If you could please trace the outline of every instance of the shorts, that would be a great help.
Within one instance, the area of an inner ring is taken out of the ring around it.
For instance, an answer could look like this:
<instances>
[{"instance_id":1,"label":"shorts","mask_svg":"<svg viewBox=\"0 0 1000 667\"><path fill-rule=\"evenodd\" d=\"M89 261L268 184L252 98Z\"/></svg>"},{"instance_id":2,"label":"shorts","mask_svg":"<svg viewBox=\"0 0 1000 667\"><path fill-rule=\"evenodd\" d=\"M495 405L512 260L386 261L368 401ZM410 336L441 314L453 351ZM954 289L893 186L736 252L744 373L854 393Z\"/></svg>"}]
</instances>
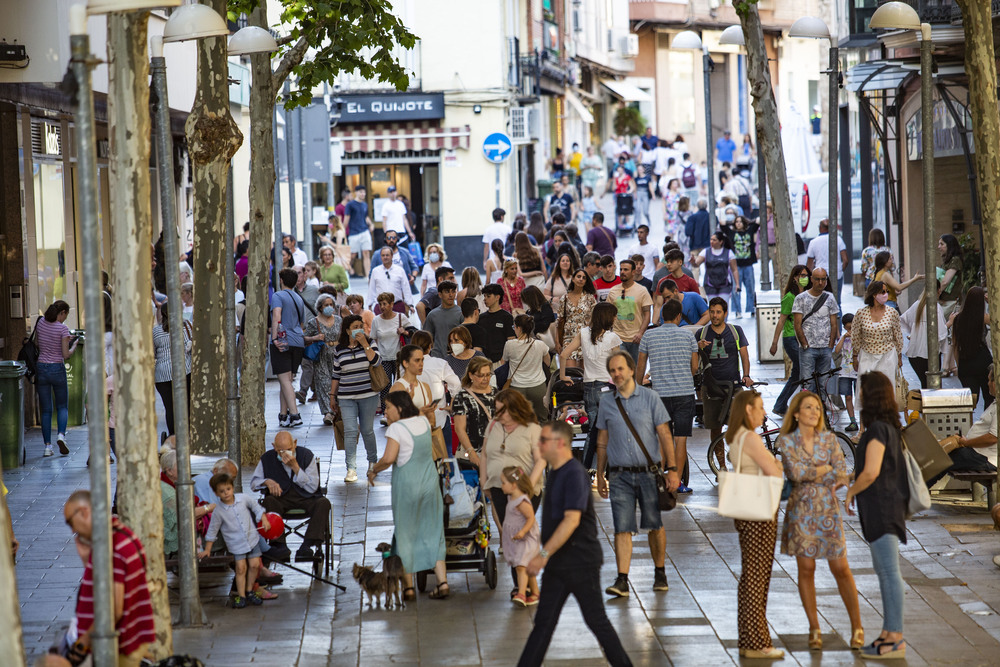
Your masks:
<instances>
[{"instance_id":1,"label":"shorts","mask_svg":"<svg viewBox=\"0 0 1000 667\"><path fill-rule=\"evenodd\" d=\"M248 560L256 558L259 558L263 555L259 545L257 543L249 553L239 554L232 554L235 561Z\"/></svg>"},{"instance_id":2,"label":"shorts","mask_svg":"<svg viewBox=\"0 0 1000 667\"><path fill-rule=\"evenodd\" d=\"M347 237L348 239L348 243L352 254L359 254L363 251L372 251L373 247L373 242L371 233L367 231Z\"/></svg>"},{"instance_id":3,"label":"shorts","mask_svg":"<svg viewBox=\"0 0 1000 667\"><path fill-rule=\"evenodd\" d=\"M701 397L703 404L703 421L706 427L710 429L720 429L725 427L728 417L728 406L732 401L724 398L708 398L704 387L701 391ZM734 385L735 391L741 391L740 387Z\"/></svg>"},{"instance_id":4,"label":"shorts","mask_svg":"<svg viewBox=\"0 0 1000 667\"><path fill-rule=\"evenodd\" d=\"M628 472L608 472L609 482L609 497L611 502L614 532L636 534L640 528L645 531L654 531L662 528L662 520L658 502L658 494L654 472ZM635 512L637 503L640 511L640 522L637 528Z\"/></svg>"},{"instance_id":5,"label":"shorts","mask_svg":"<svg viewBox=\"0 0 1000 667\"><path fill-rule=\"evenodd\" d=\"M284 351L279 351L273 343L269 346L270 354L270 360L272 372L276 375L284 373L290 373L294 375L298 370L303 358L304 348L300 347L290 347Z\"/></svg>"},{"instance_id":6,"label":"shorts","mask_svg":"<svg viewBox=\"0 0 1000 667\"><path fill-rule=\"evenodd\" d=\"M691 395L688 396L661 397L661 400L669 415L671 432L674 437L688 437L692 436L693 422L695 414L695 397Z\"/></svg>"},{"instance_id":7,"label":"shorts","mask_svg":"<svg viewBox=\"0 0 1000 667\"><path fill-rule=\"evenodd\" d=\"M855 392L855 386L856 382L855 378L839 377L838 380L838 394L842 396L853 396Z\"/></svg>"}]
</instances>

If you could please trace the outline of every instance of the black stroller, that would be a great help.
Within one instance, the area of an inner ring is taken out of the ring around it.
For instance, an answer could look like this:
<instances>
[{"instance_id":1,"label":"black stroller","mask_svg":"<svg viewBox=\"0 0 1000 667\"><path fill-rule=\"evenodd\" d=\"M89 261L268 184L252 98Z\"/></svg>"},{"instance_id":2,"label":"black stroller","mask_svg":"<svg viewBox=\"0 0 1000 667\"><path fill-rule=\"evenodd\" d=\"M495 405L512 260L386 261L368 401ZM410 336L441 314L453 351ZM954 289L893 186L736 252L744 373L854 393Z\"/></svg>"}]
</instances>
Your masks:
<instances>
[{"instance_id":1,"label":"black stroller","mask_svg":"<svg viewBox=\"0 0 1000 667\"><path fill-rule=\"evenodd\" d=\"M616 194L616 234L619 236L629 236L635 232L635 227L633 223L634 205L634 198L632 194Z\"/></svg>"}]
</instances>

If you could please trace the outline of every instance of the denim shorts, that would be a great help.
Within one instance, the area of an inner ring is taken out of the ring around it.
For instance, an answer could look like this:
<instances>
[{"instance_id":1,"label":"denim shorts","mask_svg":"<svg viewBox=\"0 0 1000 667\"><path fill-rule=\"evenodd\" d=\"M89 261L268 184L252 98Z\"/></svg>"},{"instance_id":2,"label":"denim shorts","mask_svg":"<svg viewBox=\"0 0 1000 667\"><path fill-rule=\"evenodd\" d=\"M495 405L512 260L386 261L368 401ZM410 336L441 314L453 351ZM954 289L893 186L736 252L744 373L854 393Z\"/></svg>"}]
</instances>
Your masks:
<instances>
[{"instance_id":1,"label":"denim shorts","mask_svg":"<svg viewBox=\"0 0 1000 667\"><path fill-rule=\"evenodd\" d=\"M644 531L654 531L662 528L662 521L658 503L658 495L654 473L650 472L635 473L631 472L609 472L609 495L611 503L614 529L615 533L637 533L640 528ZM640 511L640 524L636 526L636 507L637 503Z\"/></svg>"},{"instance_id":2,"label":"denim shorts","mask_svg":"<svg viewBox=\"0 0 1000 667\"><path fill-rule=\"evenodd\" d=\"M255 558L259 558L263 555L258 542L249 553L239 554L233 554L234 561L249 560Z\"/></svg>"},{"instance_id":3,"label":"denim shorts","mask_svg":"<svg viewBox=\"0 0 1000 667\"><path fill-rule=\"evenodd\" d=\"M838 377L838 394L842 396L853 396L855 392L855 378Z\"/></svg>"},{"instance_id":4,"label":"denim shorts","mask_svg":"<svg viewBox=\"0 0 1000 667\"><path fill-rule=\"evenodd\" d=\"M693 421L695 414L695 398L693 394L688 396L661 397L662 402L667 411L670 418L670 426L672 435L676 437L688 437L692 436Z\"/></svg>"}]
</instances>

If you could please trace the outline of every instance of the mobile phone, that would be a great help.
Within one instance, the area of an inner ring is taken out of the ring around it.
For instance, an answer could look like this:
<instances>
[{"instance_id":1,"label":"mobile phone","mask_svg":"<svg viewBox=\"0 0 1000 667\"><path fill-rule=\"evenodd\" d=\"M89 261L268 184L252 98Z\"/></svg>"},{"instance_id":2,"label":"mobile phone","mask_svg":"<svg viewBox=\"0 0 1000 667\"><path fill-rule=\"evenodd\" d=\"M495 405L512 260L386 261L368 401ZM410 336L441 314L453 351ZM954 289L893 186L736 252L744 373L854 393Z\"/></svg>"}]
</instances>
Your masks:
<instances>
[{"instance_id":1,"label":"mobile phone","mask_svg":"<svg viewBox=\"0 0 1000 667\"><path fill-rule=\"evenodd\" d=\"M435 407L440 403L441 399L439 398L431 401L428 407Z\"/></svg>"}]
</instances>

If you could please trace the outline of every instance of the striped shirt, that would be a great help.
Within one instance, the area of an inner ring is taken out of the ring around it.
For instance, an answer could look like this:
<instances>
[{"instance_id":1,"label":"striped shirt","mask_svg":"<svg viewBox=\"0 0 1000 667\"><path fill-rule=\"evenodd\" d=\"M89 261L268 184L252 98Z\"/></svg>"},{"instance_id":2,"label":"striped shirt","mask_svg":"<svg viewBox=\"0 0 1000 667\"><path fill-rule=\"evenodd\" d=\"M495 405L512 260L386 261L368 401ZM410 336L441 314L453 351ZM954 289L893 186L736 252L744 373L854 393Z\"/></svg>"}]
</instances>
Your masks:
<instances>
[{"instance_id":1,"label":"striped shirt","mask_svg":"<svg viewBox=\"0 0 1000 667\"><path fill-rule=\"evenodd\" d=\"M113 517L113 575L115 584L124 584L124 595L123 614L116 626L119 636L119 653L126 655L133 653L143 645L155 641L155 631L152 608L146 578L145 567L146 557L141 543L131 530L117 519ZM76 610L79 630L81 634L89 630L94 621L92 564L89 558L81 581Z\"/></svg>"},{"instance_id":2,"label":"striped shirt","mask_svg":"<svg viewBox=\"0 0 1000 667\"><path fill-rule=\"evenodd\" d=\"M64 364L65 360L62 351L62 339L71 336L70 331L66 325L58 320L50 322L41 317L36 324L36 341L39 351L38 363L45 363Z\"/></svg>"},{"instance_id":3,"label":"striped shirt","mask_svg":"<svg viewBox=\"0 0 1000 667\"><path fill-rule=\"evenodd\" d=\"M335 349L333 366L332 379L339 382L337 396L353 399L362 399L374 396L377 392L372 391L369 367L379 364L381 360L376 345L372 344L371 348L376 352L370 363L362 346L351 347L338 345Z\"/></svg>"},{"instance_id":4,"label":"striped shirt","mask_svg":"<svg viewBox=\"0 0 1000 667\"><path fill-rule=\"evenodd\" d=\"M661 397L693 396L694 392L693 377L691 373L691 355L699 350L694 337L690 332L671 323L666 323L656 328L647 330L640 340L638 352L647 354L653 389Z\"/></svg>"},{"instance_id":5,"label":"striped shirt","mask_svg":"<svg viewBox=\"0 0 1000 667\"><path fill-rule=\"evenodd\" d=\"M154 377L154 383L172 382L172 366L171 362L170 333L164 330L158 323L153 329L153 339L155 360ZM191 358L189 353L185 355L186 367L186 373L190 373L191 367ZM189 341L185 329L184 336L185 349L189 347Z\"/></svg>"}]
</instances>

